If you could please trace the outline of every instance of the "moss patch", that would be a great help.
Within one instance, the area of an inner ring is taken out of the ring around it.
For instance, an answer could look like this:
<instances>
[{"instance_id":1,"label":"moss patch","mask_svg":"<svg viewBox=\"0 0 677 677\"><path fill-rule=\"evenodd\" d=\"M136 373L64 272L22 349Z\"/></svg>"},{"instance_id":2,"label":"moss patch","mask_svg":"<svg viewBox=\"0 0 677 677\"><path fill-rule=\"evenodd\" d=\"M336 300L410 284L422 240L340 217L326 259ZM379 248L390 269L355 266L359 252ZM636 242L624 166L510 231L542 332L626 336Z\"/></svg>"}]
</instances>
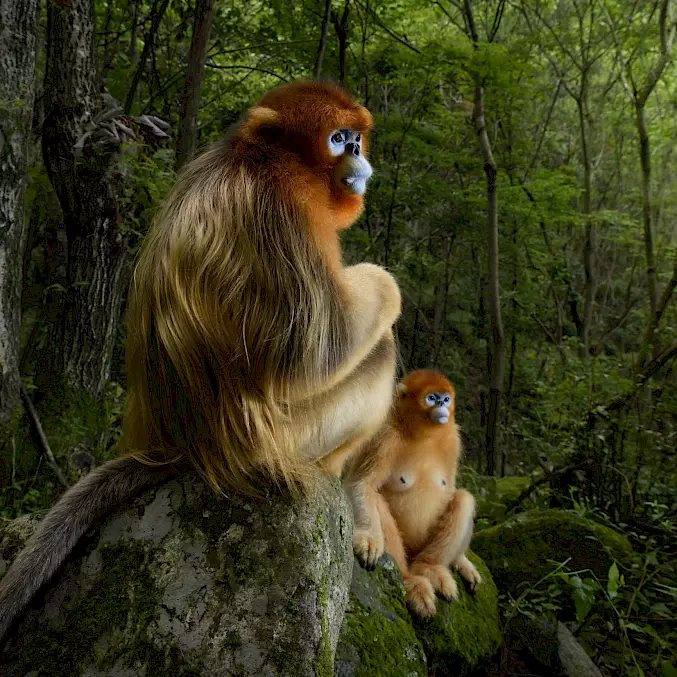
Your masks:
<instances>
[{"instance_id":1,"label":"moss patch","mask_svg":"<svg viewBox=\"0 0 677 677\"><path fill-rule=\"evenodd\" d=\"M9 567L35 530L39 523L46 513L42 512L22 516L14 520L7 522L0 522L0 581L6 573Z\"/></svg>"},{"instance_id":2,"label":"moss patch","mask_svg":"<svg viewBox=\"0 0 677 677\"><path fill-rule=\"evenodd\" d=\"M336 665L335 672L336 676L349 675L356 677L426 677L428 673L422 646L414 631L405 601L405 592L398 569L392 559L386 557L381 559L375 572L367 572L355 561L348 609L346 613L336 654Z\"/></svg>"},{"instance_id":3,"label":"moss patch","mask_svg":"<svg viewBox=\"0 0 677 677\"><path fill-rule=\"evenodd\" d=\"M17 642L6 650L7 658L17 660L14 664L20 674L33 670L34 677L71 677L80 673L85 659L91 655L91 644L105 646L105 658L96 666L100 669L111 669L122 655L114 650L116 644L124 645L125 664L131 667L147 666L150 674L159 676L177 674L169 657L147 640L145 631L158 612L159 594L146 566L147 554L143 546L127 543L123 545L102 545L97 551L100 556L100 571L91 590L79 595L74 605L63 616L59 625L45 624L44 632L32 638L30 650L23 646L20 630ZM134 640L119 640L130 632ZM128 575L132 571L136 572L133 578Z\"/></svg>"},{"instance_id":4,"label":"moss patch","mask_svg":"<svg viewBox=\"0 0 677 677\"><path fill-rule=\"evenodd\" d=\"M501 644L501 634L499 624L497 589L487 568L480 558L470 551L468 557L476 567L483 579L474 594L470 594L462 583L458 584L459 597L457 601L448 602L437 598L437 615L429 619L415 618L414 623L417 636L421 639L428 661L428 668L438 677L461 677L471 672L483 659L491 657ZM456 575L457 583L460 576Z\"/></svg>"},{"instance_id":5,"label":"moss patch","mask_svg":"<svg viewBox=\"0 0 677 677\"><path fill-rule=\"evenodd\" d=\"M470 475L463 479L463 485L475 496L477 503L477 515L478 529L485 525L496 523L504 518L507 506L515 501L532 480L528 477L520 476L508 476L500 478L477 475Z\"/></svg>"},{"instance_id":6,"label":"moss patch","mask_svg":"<svg viewBox=\"0 0 677 677\"><path fill-rule=\"evenodd\" d=\"M601 578L606 578L609 568L614 560L622 563L629 562L632 556L632 549L626 537L606 527L571 512L559 510L525 512L499 525L477 532L472 541L473 550L483 558L490 570L499 589L508 591L513 595L517 594L522 583L537 581L553 569L552 561L559 562L571 558L568 567L574 569L590 569Z\"/></svg>"}]
</instances>

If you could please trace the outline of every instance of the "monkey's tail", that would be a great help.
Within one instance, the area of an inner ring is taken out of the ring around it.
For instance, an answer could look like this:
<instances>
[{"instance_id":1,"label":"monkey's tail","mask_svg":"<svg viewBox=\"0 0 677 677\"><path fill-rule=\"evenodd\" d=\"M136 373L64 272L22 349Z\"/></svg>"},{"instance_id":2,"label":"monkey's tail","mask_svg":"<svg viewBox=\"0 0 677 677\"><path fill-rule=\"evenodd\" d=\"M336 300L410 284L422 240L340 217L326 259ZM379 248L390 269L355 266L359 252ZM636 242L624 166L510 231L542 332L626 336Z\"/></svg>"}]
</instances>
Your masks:
<instances>
[{"instance_id":1,"label":"monkey's tail","mask_svg":"<svg viewBox=\"0 0 677 677\"><path fill-rule=\"evenodd\" d=\"M43 585L47 583L59 569L75 547L81 537L99 520L119 504L141 491L156 485L167 479L177 472L176 465L147 466L127 456L110 461L95 469L66 492L39 525L0 583L0 647L3 644L6 634Z\"/></svg>"}]
</instances>

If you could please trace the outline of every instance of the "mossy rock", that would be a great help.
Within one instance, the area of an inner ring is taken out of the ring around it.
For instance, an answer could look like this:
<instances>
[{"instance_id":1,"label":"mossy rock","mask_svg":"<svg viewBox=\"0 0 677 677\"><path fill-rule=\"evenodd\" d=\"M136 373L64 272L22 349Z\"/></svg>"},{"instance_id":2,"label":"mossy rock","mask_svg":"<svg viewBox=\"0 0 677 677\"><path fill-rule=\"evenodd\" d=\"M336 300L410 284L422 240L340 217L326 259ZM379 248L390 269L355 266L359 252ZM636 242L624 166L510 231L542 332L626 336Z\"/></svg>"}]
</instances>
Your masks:
<instances>
[{"instance_id":1,"label":"mossy rock","mask_svg":"<svg viewBox=\"0 0 677 677\"><path fill-rule=\"evenodd\" d=\"M459 600L447 602L438 598L436 615L429 619L415 618L414 625L417 635L421 640L427 657L428 669L438 677L462 677L474 671L482 660L492 657L501 644L502 638L499 621L497 590L488 568L478 556L469 551L468 556L482 576L482 582L473 594L469 592L457 574L455 574L458 584Z\"/></svg>"},{"instance_id":2,"label":"mossy rock","mask_svg":"<svg viewBox=\"0 0 677 677\"><path fill-rule=\"evenodd\" d=\"M524 476L509 476L498 478L490 476L472 475L463 480L463 484L475 497L477 502L476 515L479 530L484 525L491 524L500 521L504 518L508 505L514 503L523 491L531 483L532 479Z\"/></svg>"},{"instance_id":3,"label":"mossy rock","mask_svg":"<svg viewBox=\"0 0 677 677\"><path fill-rule=\"evenodd\" d=\"M355 560L348 608L346 612L336 653L335 672L336 677L426 677L428 673L421 643L416 636L405 601L405 591L399 571L394 561L386 555L379 562L374 572L368 572Z\"/></svg>"},{"instance_id":4,"label":"mossy rock","mask_svg":"<svg viewBox=\"0 0 677 677\"><path fill-rule=\"evenodd\" d=\"M507 591L514 595L520 592L525 582L535 583L553 569L553 562L562 562L571 557L567 566L571 569L590 569L602 580L606 579L612 562L631 563L633 552L628 540L624 535L572 512L552 509L527 511L518 515L501 524L475 533L472 543L473 550L481 556L491 571L499 590Z\"/></svg>"},{"instance_id":5,"label":"mossy rock","mask_svg":"<svg viewBox=\"0 0 677 677\"><path fill-rule=\"evenodd\" d=\"M367 572L356 562L354 566L350 600L337 649L335 677L425 677L433 671L439 677L463 677L479 664L483 658L489 658L494 654L501 641L496 588L487 568L477 556L469 552L470 558L481 573L483 581L474 595L468 593L459 578L459 601L448 602L438 599L436 616L432 619L420 619L411 615L406 606L405 591L399 570L389 555L381 558L375 572Z\"/></svg>"},{"instance_id":6,"label":"mossy rock","mask_svg":"<svg viewBox=\"0 0 677 677\"><path fill-rule=\"evenodd\" d=\"M191 474L143 494L111 515L102 526L85 537L56 579L38 599L13 632L0 657L0 675L43 677L162 676L243 677L251 675L299 677L332 677L334 657L352 574L352 511L344 493L336 481L324 480L313 498L298 503L286 495L271 495L264 503L216 496L198 477Z\"/></svg>"},{"instance_id":7,"label":"mossy rock","mask_svg":"<svg viewBox=\"0 0 677 677\"><path fill-rule=\"evenodd\" d=\"M0 522L0 581L4 575L16 556L36 529L39 522L46 513L40 512L22 516L13 520L4 522Z\"/></svg>"}]
</instances>

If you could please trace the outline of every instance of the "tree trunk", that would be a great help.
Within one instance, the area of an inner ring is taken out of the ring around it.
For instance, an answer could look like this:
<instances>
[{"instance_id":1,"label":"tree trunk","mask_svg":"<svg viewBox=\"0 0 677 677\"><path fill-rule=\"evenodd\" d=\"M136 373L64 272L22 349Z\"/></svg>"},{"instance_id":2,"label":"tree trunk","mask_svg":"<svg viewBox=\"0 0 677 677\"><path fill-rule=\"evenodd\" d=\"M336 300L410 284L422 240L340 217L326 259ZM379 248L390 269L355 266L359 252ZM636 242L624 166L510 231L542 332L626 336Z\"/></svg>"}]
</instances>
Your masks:
<instances>
[{"instance_id":1,"label":"tree trunk","mask_svg":"<svg viewBox=\"0 0 677 677\"><path fill-rule=\"evenodd\" d=\"M0 0L0 102L2 106L0 117L0 445L4 445L20 403L19 349L24 227L24 195L26 183L28 145L31 127L35 86L36 40L40 0Z\"/></svg>"},{"instance_id":2,"label":"tree trunk","mask_svg":"<svg viewBox=\"0 0 677 677\"><path fill-rule=\"evenodd\" d=\"M314 77L319 78L322 71L322 66L328 35L329 22L331 14L331 8L332 0L325 0L325 12L323 17L320 42L319 44L314 67Z\"/></svg>"},{"instance_id":3,"label":"tree trunk","mask_svg":"<svg viewBox=\"0 0 677 677\"><path fill-rule=\"evenodd\" d=\"M486 433L486 458L487 474L494 475L499 468L500 460L499 450L500 410L503 387L505 364L505 351L500 299L497 187L497 169L486 128L482 86L476 86L473 116L487 179L488 268L489 272L488 289L488 305L491 335L490 350L490 386Z\"/></svg>"},{"instance_id":4,"label":"tree trunk","mask_svg":"<svg viewBox=\"0 0 677 677\"><path fill-rule=\"evenodd\" d=\"M651 217L651 162L649 136L646 123L644 102L635 100L636 122L639 140L640 163L642 174L642 196L643 222L647 271L647 277L650 305L650 313L652 317L656 315L657 301L657 290L656 271L654 255L653 236Z\"/></svg>"},{"instance_id":5,"label":"tree trunk","mask_svg":"<svg viewBox=\"0 0 677 677\"><path fill-rule=\"evenodd\" d=\"M592 169L591 160L588 145L587 124L585 112L585 104L587 97L587 80L584 73L580 96L576 103L578 108L581 143L581 151L584 176L582 212L585 220L585 237L583 257L585 279L584 302L584 310L581 329L582 356L586 359L590 356L590 332L593 314L593 307L596 290L594 263L593 259L595 247L595 229L591 217Z\"/></svg>"},{"instance_id":6,"label":"tree trunk","mask_svg":"<svg viewBox=\"0 0 677 677\"><path fill-rule=\"evenodd\" d=\"M160 23L171 0L162 0L162 5L158 7L158 0L154 0L151 16L151 27L144 37L144 47L138 65L134 74L132 80L126 99L124 107L125 113L129 114L132 108L137 88L141 80L149 56L154 47L155 38L159 30Z\"/></svg>"},{"instance_id":7,"label":"tree trunk","mask_svg":"<svg viewBox=\"0 0 677 677\"><path fill-rule=\"evenodd\" d=\"M340 19L337 12L332 12L332 18L338 39L339 47L339 81L342 86L345 83L346 71L346 60L348 44L348 32L347 28L350 4L350 0L346 0Z\"/></svg>"},{"instance_id":8,"label":"tree trunk","mask_svg":"<svg viewBox=\"0 0 677 677\"><path fill-rule=\"evenodd\" d=\"M132 21L132 25L130 31L130 40L128 52L128 58L131 65L136 67L138 62L137 37L139 23L140 5L141 0L134 0L132 4L132 10L133 14Z\"/></svg>"},{"instance_id":9,"label":"tree trunk","mask_svg":"<svg viewBox=\"0 0 677 677\"><path fill-rule=\"evenodd\" d=\"M181 115L179 125L177 148L177 169L190 159L194 152L197 144L197 123L201 90L214 12L215 0L196 0L192 40L188 61Z\"/></svg>"},{"instance_id":10,"label":"tree trunk","mask_svg":"<svg viewBox=\"0 0 677 677\"><path fill-rule=\"evenodd\" d=\"M117 199L108 172L117 155L119 145L87 143L78 150L77 141L93 128L101 100L98 90L94 46L94 0L71 0L68 6L50 3L48 9L48 41L45 95L46 116L43 131L43 155L48 173L63 209L68 248L66 280L67 285L52 332L52 338L40 359L35 381L43 391L62 381L74 388L84 390L97 397L101 394L109 376L112 348L117 332L129 266L126 236L120 231Z\"/></svg>"}]
</instances>

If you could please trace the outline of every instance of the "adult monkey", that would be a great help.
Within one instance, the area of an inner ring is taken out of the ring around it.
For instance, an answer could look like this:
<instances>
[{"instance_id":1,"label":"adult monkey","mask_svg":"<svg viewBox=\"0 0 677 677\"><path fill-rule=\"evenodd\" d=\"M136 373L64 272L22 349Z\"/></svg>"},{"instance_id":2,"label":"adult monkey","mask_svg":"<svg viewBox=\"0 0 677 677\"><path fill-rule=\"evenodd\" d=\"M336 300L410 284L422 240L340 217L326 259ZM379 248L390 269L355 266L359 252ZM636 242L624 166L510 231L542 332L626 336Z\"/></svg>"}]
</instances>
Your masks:
<instances>
[{"instance_id":1,"label":"adult monkey","mask_svg":"<svg viewBox=\"0 0 677 677\"><path fill-rule=\"evenodd\" d=\"M388 414L394 382L395 356L392 326L401 311L398 285L385 270L370 264L342 267L339 232L360 217L367 182L373 171L364 155L372 116L343 90L325 82L300 82L268 92L226 139L186 166L146 238L131 284L128 320L127 366L129 399L123 427L123 457L100 466L67 492L44 519L0 584L0 641L42 585L55 574L82 535L119 503L192 465L217 492L256 493L256 483L266 478L297 491L311 488L320 458L325 470L339 475L344 462L379 428Z\"/></svg>"}]
</instances>

